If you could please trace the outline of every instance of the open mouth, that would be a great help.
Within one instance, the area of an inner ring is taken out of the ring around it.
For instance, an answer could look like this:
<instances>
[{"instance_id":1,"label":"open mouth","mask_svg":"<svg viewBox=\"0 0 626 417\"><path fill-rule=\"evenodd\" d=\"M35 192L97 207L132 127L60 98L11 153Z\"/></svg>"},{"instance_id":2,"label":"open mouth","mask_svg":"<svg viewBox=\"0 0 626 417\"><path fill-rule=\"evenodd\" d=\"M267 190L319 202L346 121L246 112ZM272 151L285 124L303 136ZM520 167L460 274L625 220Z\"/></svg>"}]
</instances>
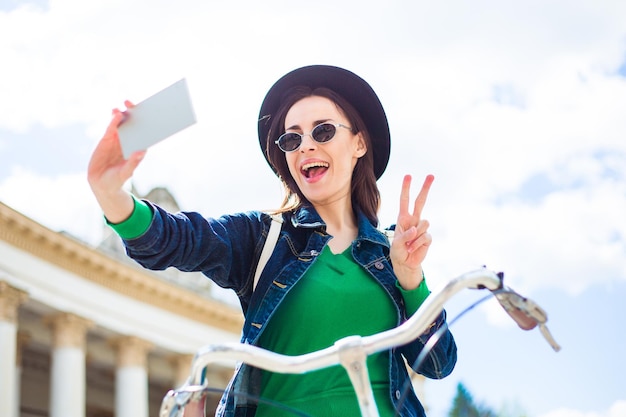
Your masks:
<instances>
[{"instance_id":1,"label":"open mouth","mask_svg":"<svg viewBox=\"0 0 626 417\"><path fill-rule=\"evenodd\" d=\"M302 166L301 169L302 174L307 178L313 178L321 175L328 170L329 166L328 162L316 161L314 162L308 163Z\"/></svg>"}]
</instances>

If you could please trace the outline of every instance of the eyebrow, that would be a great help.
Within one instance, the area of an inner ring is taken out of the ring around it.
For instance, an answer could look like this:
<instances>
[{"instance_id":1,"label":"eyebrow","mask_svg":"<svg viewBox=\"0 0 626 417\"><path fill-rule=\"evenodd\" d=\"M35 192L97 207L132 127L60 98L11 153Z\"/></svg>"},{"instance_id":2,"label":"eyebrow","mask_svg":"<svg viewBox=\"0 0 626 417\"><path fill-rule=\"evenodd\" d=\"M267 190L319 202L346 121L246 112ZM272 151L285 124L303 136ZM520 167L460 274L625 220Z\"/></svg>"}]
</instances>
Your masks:
<instances>
[{"instance_id":1,"label":"eyebrow","mask_svg":"<svg viewBox=\"0 0 626 417\"><path fill-rule=\"evenodd\" d=\"M328 119L323 119L317 120L313 122L313 127L317 126L322 123L326 123L327 122L335 120L331 118L326 118ZM285 130L302 130L301 126L297 124L286 128Z\"/></svg>"}]
</instances>

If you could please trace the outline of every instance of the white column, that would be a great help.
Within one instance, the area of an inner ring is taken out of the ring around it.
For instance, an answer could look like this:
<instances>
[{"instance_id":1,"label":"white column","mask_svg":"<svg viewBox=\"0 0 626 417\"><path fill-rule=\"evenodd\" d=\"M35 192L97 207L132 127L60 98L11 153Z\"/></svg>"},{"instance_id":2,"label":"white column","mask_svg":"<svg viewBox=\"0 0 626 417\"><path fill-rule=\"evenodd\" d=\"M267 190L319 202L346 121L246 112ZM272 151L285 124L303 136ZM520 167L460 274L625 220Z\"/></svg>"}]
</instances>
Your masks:
<instances>
[{"instance_id":1,"label":"white column","mask_svg":"<svg viewBox=\"0 0 626 417\"><path fill-rule=\"evenodd\" d=\"M21 389L22 364L23 348L31 339L30 335L25 332L18 332L17 341L16 362L15 381L14 410L13 417L20 417Z\"/></svg>"},{"instance_id":2,"label":"white column","mask_svg":"<svg viewBox=\"0 0 626 417\"><path fill-rule=\"evenodd\" d=\"M53 330L53 336L50 379L50 417L85 417L86 403L86 369L85 346L87 329L93 325L90 321L69 313L61 313L48 318L48 322Z\"/></svg>"},{"instance_id":3,"label":"white column","mask_svg":"<svg viewBox=\"0 0 626 417\"><path fill-rule=\"evenodd\" d=\"M153 347L150 343L132 336L126 336L112 340L111 342L117 353L117 362L115 388L115 413L116 417L148 417L149 413L149 397L148 388L147 357L148 351Z\"/></svg>"},{"instance_id":4,"label":"white column","mask_svg":"<svg viewBox=\"0 0 626 417\"><path fill-rule=\"evenodd\" d=\"M12 416L16 408L16 385L15 387L16 373L17 335L17 308L27 297L26 293L9 285L5 281L0 281L0 416Z\"/></svg>"}]
</instances>

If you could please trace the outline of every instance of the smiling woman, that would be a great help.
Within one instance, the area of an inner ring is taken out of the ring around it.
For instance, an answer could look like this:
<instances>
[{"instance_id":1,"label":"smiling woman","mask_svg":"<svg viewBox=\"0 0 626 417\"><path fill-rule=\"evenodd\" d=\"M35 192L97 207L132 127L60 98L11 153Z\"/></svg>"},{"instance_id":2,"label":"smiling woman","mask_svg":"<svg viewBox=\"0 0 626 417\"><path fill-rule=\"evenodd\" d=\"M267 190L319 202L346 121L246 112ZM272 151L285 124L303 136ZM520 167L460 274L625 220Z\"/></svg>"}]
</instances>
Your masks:
<instances>
[{"instance_id":1,"label":"smiling woman","mask_svg":"<svg viewBox=\"0 0 626 417\"><path fill-rule=\"evenodd\" d=\"M146 268L157 269L176 267L183 271L200 271L219 285L237 292L245 317L241 342L288 354L302 354L326 347L343 337L353 335L366 336L398 326L414 313L429 294L421 266L431 242L428 222L420 216L434 177L427 176L410 212L409 207L410 176L404 177L393 244L378 227L380 196L376 181L384 173L389 157L390 137L386 115L376 94L366 82L352 72L337 67L317 65L295 69L273 85L262 104L259 119L259 139L263 153L285 188L284 202L274 213L248 212L207 219L195 212L172 214L148 200L140 201L122 189L146 154L143 150L123 159L117 130L124 114L114 109L112 121L92 156L88 174L91 187L110 224L124 240L128 254ZM309 375L282 375L244 365L239 368L216 411L221 416L275 416L279 413L254 399L276 400L302 413L319 416L356 415L359 409L349 378L338 365ZM428 337L440 329L443 333L424 365L415 370L429 378L443 378L451 372L456 362L456 342L447 328L445 310L425 333L407 345L372 356L368 364L376 402L382 416L425 416L424 409L413 390L404 400L401 391L410 381L405 363L414 364ZM256 286L252 282L272 220L271 214L282 217L280 236ZM204 404L195 402L187 409L186 416L203 414Z\"/></svg>"}]
</instances>

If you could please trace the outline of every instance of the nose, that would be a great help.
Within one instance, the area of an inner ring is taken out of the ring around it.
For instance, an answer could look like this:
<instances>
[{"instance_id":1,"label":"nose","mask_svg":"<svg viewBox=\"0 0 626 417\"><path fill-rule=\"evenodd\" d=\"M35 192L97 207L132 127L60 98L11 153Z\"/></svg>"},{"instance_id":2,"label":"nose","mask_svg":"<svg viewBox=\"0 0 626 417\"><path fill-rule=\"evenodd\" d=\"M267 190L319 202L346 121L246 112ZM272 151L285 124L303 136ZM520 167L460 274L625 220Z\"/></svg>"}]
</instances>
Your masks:
<instances>
[{"instance_id":1,"label":"nose","mask_svg":"<svg viewBox=\"0 0 626 417\"><path fill-rule=\"evenodd\" d=\"M306 149L308 150L315 149L316 149L317 145L317 143L312 137L310 133L308 134L303 134L301 138L302 141L299 149L302 151Z\"/></svg>"}]
</instances>

